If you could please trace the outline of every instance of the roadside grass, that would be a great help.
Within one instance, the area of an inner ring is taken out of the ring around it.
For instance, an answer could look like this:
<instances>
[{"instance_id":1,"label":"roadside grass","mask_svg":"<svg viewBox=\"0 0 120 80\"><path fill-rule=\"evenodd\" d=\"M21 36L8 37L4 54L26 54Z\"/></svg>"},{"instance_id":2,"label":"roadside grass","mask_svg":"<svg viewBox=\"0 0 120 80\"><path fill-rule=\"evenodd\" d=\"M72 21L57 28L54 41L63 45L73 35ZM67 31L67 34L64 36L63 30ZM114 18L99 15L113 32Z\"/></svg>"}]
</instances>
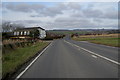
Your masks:
<instances>
[{"instance_id":1,"label":"roadside grass","mask_svg":"<svg viewBox=\"0 0 120 80\"><path fill-rule=\"evenodd\" d=\"M83 36L75 37L71 38L74 40L81 41L88 41L94 43L106 45L110 46L119 47L120 47L119 40L120 42L120 37L119 39L118 34L114 35L101 35L97 36L91 35Z\"/></svg>"},{"instance_id":2,"label":"roadside grass","mask_svg":"<svg viewBox=\"0 0 120 80\"><path fill-rule=\"evenodd\" d=\"M15 72L15 71L19 66L23 64L32 57L39 51L43 49L43 48L49 44L49 42L38 42L33 45L22 48L19 48L6 54L3 54L2 59L3 59L2 68L2 75L5 76L8 74L10 74L14 72Z\"/></svg>"}]
</instances>

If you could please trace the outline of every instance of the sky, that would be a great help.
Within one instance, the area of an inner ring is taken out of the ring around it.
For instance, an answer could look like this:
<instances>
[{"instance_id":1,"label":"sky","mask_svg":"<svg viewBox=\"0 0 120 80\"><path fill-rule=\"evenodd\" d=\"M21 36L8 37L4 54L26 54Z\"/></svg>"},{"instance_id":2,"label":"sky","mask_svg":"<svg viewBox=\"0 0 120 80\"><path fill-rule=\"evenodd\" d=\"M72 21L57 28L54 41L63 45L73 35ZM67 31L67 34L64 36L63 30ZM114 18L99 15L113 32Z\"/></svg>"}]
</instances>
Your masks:
<instances>
[{"instance_id":1,"label":"sky","mask_svg":"<svg viewBox=\"0 0 120 80\"><path fill-rule=\"evenodd\" d=\"M119 2L119 0L0 0L3 2Z\"/></svg>"},{"instance_id":2,"label":"sky","mask_svg":"<svg viewBox=\"0 0 120 80\"><path fill-rule=\"evenodd\" d=\"M0 10L0 16L2 16L2 23L3 22L9 21L13 23L16 23L25 25L27 27L40 26L45 29L47 30L60 29L104 29L117 29L118 27L118 3L116 2L2 2L2 10ZM2 12L2 15L1 14Z\"/></svg>"}]
</instances>

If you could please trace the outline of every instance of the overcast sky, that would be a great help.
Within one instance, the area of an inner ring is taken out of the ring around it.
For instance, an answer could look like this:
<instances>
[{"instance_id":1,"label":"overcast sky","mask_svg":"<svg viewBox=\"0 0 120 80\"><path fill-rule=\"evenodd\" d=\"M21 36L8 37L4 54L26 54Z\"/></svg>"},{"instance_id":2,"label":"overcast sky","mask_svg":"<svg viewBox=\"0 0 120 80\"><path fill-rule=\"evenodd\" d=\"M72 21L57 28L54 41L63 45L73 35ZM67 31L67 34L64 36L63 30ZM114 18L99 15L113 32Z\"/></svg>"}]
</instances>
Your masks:
<instances>
[{"instance_id":1,"label":"overcast sky","mask_svg":"<svg viewBox=\"0 0 120 80\"><path fill-rule=\"evenodd\" d=\"M21 23L25 25L27 27L32 27L38 25L46 29L46 30L53 29L103 29L101 28L110 29L117 29L118 27L118 3L116 2L23 2L3 2L2 5L2 21L10 21L14 23ZM0 15L1 17L1 13Z\"/></svg>"}]
</instances>

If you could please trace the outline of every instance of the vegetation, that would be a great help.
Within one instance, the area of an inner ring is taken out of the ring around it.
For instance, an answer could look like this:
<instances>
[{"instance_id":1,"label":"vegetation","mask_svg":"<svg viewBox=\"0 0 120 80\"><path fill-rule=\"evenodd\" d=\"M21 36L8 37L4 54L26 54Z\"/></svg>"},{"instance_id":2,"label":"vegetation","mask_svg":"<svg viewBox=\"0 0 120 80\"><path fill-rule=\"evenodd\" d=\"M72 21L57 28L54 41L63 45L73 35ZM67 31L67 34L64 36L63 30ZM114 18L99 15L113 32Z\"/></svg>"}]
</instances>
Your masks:
<instances>
[{"instance_id":1,"label":"vegetation","mask_svg":"<svg viewBox=\"0 0 120 80\"><path fill-rule=\"evenodd\" d=\"M3 32L10 32L16 29L24 28L25 26L22 24L18 24L10 22L3 22L2 25Z\"/></svg>"},{"instance_id":2,"label":"vegetation","mask_svg":"<svg viewBox=\"0 0 120 80\"><path fill-rule=\"evenodd\" d=\"M50 43L46 42L36 42L35 44L30 46L19 48L16 49L6 54L3 54L3 58L2 56L3 62L3 66L2 64L3 69L1 70L3 70L2 75L3 73L3 77L11 75L13 73L22 65L34 56L35 56L37 52L41 50Z\"/></svg>"},{"instance_id":3,"label":"vegetation","mask_svg":"<svg viewBox=\"0 0 120 80\"><path fill-rule=\"evenodd\" d=\"M50 31L46 31L54 34L64 34L62 35L71 34L76 34L74 33L80 34L84 34L88 32L86 31L74 30L48 30Z\"/></svg>"},{"instance_id":4,"label":"vegetation","mask_svg":"<svg viewBox=\"0 0 120 80\"><path fill-rule=\"evenodd\" d=\"M48 32L47 31L46 38L43 40L50 40L63 38L65 35L61 33Z\"/></svg>"},{"instance_id":5,"label":"vegetation","mask_svg":"<svg viewBox=\"0 0 120 80\"><path fill-rule=\"evenodd\" d=\"M72 30L48 30L48 32L51 32L57 34L76 34L76 33L80 35L93 34L100 34L104 33L111 34L120 33L120 29L76 29Z\"/></svg>"},{"instance_id":6,"label":"vegetation","mask_svg":"<svg viewBox=\"0 0 120 80\"><path fill-rule=\"evenodd\" d=\"M108 35L89 35L74 37L76 36L72 37L73 40L82 41L88 41L94 43L107 45L116 47L120 47L119 41L120 39L118 36L118 34L108 34L110 35L106 34Z\"/></svg>"}]
</instances>

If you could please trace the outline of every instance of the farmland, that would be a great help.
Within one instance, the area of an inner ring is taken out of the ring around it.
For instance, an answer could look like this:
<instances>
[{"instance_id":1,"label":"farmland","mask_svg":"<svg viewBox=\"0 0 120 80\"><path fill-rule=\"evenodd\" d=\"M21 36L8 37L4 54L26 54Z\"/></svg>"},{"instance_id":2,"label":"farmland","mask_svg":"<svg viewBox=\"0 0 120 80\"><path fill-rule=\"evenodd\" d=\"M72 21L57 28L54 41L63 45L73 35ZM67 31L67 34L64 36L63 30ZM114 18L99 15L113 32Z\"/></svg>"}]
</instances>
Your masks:
<instances>
[{"instance_id":1,"label":"farmland","mask_svg":"<svg viewBox=\"0 0 120 80\"><path fill-rule=\"evenodd\" d=\"M120 47L119 43L120 37L119 39L120 34L105 34L101 35L83 35L76 37L77 36L72 37L73 40L82 41L88 41L94 43L107 45L116 47Z\"/></svg>"}]
</instances>

